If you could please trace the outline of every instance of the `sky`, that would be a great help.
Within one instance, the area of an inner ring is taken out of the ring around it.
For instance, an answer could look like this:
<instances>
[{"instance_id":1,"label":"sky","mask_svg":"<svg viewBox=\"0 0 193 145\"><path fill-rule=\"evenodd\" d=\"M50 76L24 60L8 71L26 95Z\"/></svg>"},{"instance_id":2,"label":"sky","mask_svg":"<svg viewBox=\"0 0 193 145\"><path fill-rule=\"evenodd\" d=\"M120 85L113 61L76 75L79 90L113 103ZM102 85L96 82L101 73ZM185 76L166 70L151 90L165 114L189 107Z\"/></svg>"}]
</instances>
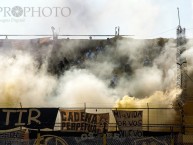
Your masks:
<instances>
[{"instance_id":1,"label":"sky","mask_svg":"<svg viewBox=\"0 0 193 145\"><path fill-rule=\"evenodd\" d=\"M186 28L186 35L189 39L193 37L193 0L119 0L121 1L115 0L60 0L19 0L15 1L11 0L0 0L0 34L3 35L14 34L33 35L52 34L51 26L53 26L58 34L67 34L71 35L76 34L88 35L115 34L115 27L120 26L120 34L124 35L134 35L133 38L145 38L145 39L162 37L167 38L176 38L176 28L178 24L177 6L180 10L181 26Z\"/></svg>"}]
</instances>

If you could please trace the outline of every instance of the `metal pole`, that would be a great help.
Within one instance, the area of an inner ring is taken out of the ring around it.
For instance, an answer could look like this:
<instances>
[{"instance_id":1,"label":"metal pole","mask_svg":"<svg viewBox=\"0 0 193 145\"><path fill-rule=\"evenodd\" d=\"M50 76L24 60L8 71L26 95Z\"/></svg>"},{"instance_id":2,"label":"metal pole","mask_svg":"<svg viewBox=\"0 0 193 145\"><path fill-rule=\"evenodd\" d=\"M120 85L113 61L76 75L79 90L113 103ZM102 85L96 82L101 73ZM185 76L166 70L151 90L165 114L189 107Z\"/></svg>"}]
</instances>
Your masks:
<instances>
[{"instance_id":1,"label":"metal pole","mask_svg":"<svg viewBox=\"0 0 193 145\"><path fill-rule=\"evenodd\" d=\"M115 37L117 34L117 27L115 27Z\"/></svg>"},{"instance_id":2,"label":"metal pole","mask_svg":"<svg viewBox=\"0 0 193 145\"><path fill-rule=\"evenodd\" d=\"M20 101L20 106L22 109L22 103Z\"/></svg>"},{"instance_id":3,"label":"metal pole","mask_svg":"<svg viewBox=\"0 0 193 145\"><path fill-rule=\"evenodd\" d=\"M118 37L120 32L120 27L118 25Z\"/></svg>"},{"instance_id":4,"label":"metal pole","mask_svg":"<svg viewBox=\"0 0 193 145\"><path fill-rule=\"evenodd\" d=\"M55 38L55 31L54 33L55 28L53 26L51 27L53 35L53 41Z\"/></svg>"},{"instance_id":5,"label":"metal pole","mask_svg":"<svg viewBox=\"0 0 193 145\"><path fill-rule=\"evenodd\" d=\"M149 132L149 104L147 102L147 129Z\"/></svg>"},{"instance_id":6,"label":"metal pole","mask_svg":"<svg viewBox=\"0 0 193 145\"><path fill-rule=\"evenodd\" d=\"M184 121L184 110L182 105L181 107L181 133L184 134L185 134L185 130Z\"/></svg>"},{"instance_id":7,"label":"metal pole","mask_svg":"<svg viewBox=\"0 0 193 145\"><path fill-rule=\"evenodd\" d=\"M22 109L22 103L20 101L20 106ZM20 130L22 133L22 126L20 126ZM20 138L20 140L21 140L21 139Z\"/></svg>"},{"instance_id":8,"label":"metal pole","mask_svg":"<svg viewBox=\"0 0 193 145\"><path fill-rule=\"evenodd\" d=\"M171 145L174 145L174 137L173 130L173 126L170 127L171 133Z\"/></svg>"},{"instance_id":9,"label":"metal pole","mask_svg":"<svg viewBox=\"0 0 193 145\"><path fill-rule=\"evenodd\" d=\"M84 110L86 113L86 103L84 103Z\"/></svg>"},{"instance_id":10,"label":"metal pole","mask_svg":"<svg viewBox=\"0 0 193 145\"><path fill-rule=\"evenodd\" d=\"M178 12L179 25L180 27L180 19L179 8L177 8Z\"/></svg>"},{"instance_id":11,"label":"metal pole","mask_svg":"<svg viewBox=\"0 0 193 145\"><path fill-rule=\"evenodd\" d=\"M106 128L106 123L104 122L103 135L103 145L107 145L107 141Z\"/></svg>"},{"instance_id":12,"label":"metal pole","mask_svg":"<svg viewBox=\"0 0 193 145\"><path fill-rule=\"evenodd\" d=\"M116 122L116 132L118 129L117 123ZM117 112L117 107L116 110Z\"/></svg>"},{"instance_id":13,"label":"metal pole","mask_svg":"<svg viewBox=\"0 0 193 145\"><path fill-rule=\"evenodd\" d=\"M40 145L40 141L41 137L40 134L40 130L38 128L37 139L36 145Z\"/></svg>"}]
</instances>

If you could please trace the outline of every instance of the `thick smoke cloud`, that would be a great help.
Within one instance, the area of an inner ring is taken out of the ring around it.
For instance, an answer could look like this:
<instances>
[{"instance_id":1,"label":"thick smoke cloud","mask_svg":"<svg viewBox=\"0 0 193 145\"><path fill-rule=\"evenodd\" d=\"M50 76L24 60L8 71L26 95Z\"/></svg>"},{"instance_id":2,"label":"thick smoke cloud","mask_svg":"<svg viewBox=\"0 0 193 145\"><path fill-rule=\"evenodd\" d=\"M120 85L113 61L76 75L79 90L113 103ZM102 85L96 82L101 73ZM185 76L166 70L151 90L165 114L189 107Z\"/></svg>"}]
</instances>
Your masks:
<instances>
[{"instance_id":1,"label":"thick smoke cloud","mask_svg":"<svg viewBox=\"0 0 193 145\"><path fill-rule=\"evenodd\" d=\"M87 48L90 44L89 41L95 42L95 40L89 40L84 42L83 40L67 40L63 41L56 47L52 48L52 43L46 46L38 46L38 50L34 45L29 46L25 49L16 50L12 48L5 52L6 49L1 48L1 61L0 65L1 69L0 73L2 77L0 91L2 104L9 106L17 105L21 102L23 106L59 106L61 107L72 106L70 107L83 106L86 102L88 106L90 105L112 107L116 105L116 100L119 100L126 95L134 97L138 99L149 98L149 96L156 96L156 92L160 92L164 95L168 92L172 92L175 90L176 80L176 62L175 55L176 49L174 40L159 39L149 40L123 39L112 39L107 43L105 40ZM70 64L68 68L62 72L59 76L50 71L49 72L49 67L54 65L58 66L63 57L67 58ZM94 58L87 58L86 54L90 49L94 54ZM113 77L116 77L117 81L114 87L109 86ZM156 104L156 100L146 99L147 103L152 103ZM99 52L96 51L95 48L100 46L103 49ZM161 100L163 105L168 103L166 99ZM76 62L80 60L81 66ZM168 104L172 104L173 98Z\"/></svg>"},{"instance_id":2,"label":"thick smoke cloud","mask_svg":"<svg viewBox=\"0 0 193 145\"><path fill-rule=\"evenodd\" d=\"M104 107L108 107L113 105L114 104L114 100L111 95L107 85L101 80L87 70L83 70L75 69L66 72L59 82L59 84L57 92L58 95L56 101L55 99L56 104L60 104L60 106L69 107L75 106L82 107L85 102L87 107L100 107L98 106Z\"/></svg>"},{"instance_id":3,"label":"thick smoke cloud","mask_svg":"<svg viewBox=\"0 0 193 145\"><path fill-rule=\"evenodd\" d=\"M38 71L37 63L30 54L19 51L16 51L8 52L12 54L3 54L3 49L0 56L1 57L0 68L1 68L0 75L1 76L0 85L1 105L4 106L14 107L19 107L20 102L21 103L26 107L31 106L41 106L46 104L47 97L51 95L55 88L56 83L56 79L52 76L48 75L43 69L39 70Z\"/></svg>"},{"instance_id":4,"label":"thick smoke cloud","mask_svg":"<svg viewBox=\"0 0 193 145\"><path fill-rule=\"evenodd\" d=\"M96 107L139 108L146 108L147 104L151 107L173 107L175 101L180 94L181 90L176 89L176 49L174 40L160 39L147 40L125 39L114 38L109 40L102 40L98 42L95 40L57 40L57 45L53 47L53 41L48 39L48 43L40 45L38 41L32 41L33 43L28 42L25 48L17 47L17 49L5 43L1 48L0 59L0 74L1 78L0 83L1 106L6 107L34 107L46 107L46 106L70 108L77 107ZM174 109L172 113L164 110L159 112L162 115L170 114L163 122L175 123L177 114ZM53 71L53 69L58 69L60 63L65 57L70 64L62 71ZM191 47L184 54L191 65L192 59L188 55L191 51ZM111 87L111 81L116 77L115 85ZM111 111L110 123L115 122ZM188 74L192 74L192 70L188 67ZM92 52L92 57L88 57L88 52ZM157 112L151 112L150 115L155 116ZM105 112L105 109L96 112ZM187 47L191 45L189 41ZM144 116L148 115L144 111Z\"/></svg>"},{"instance_id":5,"label":"thick smoke cloud","mask_svg":"<svg viewBox=\"0 0 193 145\"><path fill-rule=\"evenodd\" d=\"M193 42L191 38L189 41L188 39L186 46L185 44L186 51L183 52L182 57L186 59L182 61L185 63L183 64L187 65L187 71L186 69L185 73L187 80L187 96L191 98L193 97L191 97L193 94L192 90L193 78L192 80L193 76L193 66L192 68L193 64L193 60L192 58L193 50L193 46L192 48Z\"/></svg>"}]
</instances>

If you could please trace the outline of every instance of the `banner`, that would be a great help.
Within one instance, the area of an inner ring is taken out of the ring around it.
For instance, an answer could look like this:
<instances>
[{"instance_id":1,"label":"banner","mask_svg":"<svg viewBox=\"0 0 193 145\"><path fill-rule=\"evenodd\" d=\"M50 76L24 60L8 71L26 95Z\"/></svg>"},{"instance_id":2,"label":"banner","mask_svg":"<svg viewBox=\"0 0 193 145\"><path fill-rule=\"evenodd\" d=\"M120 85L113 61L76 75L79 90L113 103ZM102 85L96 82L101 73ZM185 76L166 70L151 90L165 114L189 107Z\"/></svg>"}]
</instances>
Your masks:
<instances>
[{"instance_id":1,"label":"banner","mask_svg":"<svg viewBox=\"0 0 193 145\"><path fill-rule=\"evenodd\" d=\"M24 139L24 134L25 136L26 129L21 129L23 130L10 131L2 133L0 133L0 140L11 139Z\"/></svg>"},{"instance_id":2,"label":"banner","mask_svg":"<svg viewBox=\"0 0 193 145\"><path fill-rule=\"evenodd\" d=\"M85 132L89 132L102 133L105 131L107 132L108 131L109 117L109 113L94 114L90 113L86 113L85 122L85 126L89 126L86 128L85 127Z\"/></svg>"},{"instance_id":3,"label":"banner","mask_svg":"<svg viewBox=\"0 0 193 145\"><path fill-rule=\"evenodd\" d=\"M22 142L23 144L25 139L25 141L28 140L29 140L29 134L27 130L28 129L20 129L22 130L10 131L6 132L6 130L4 133L0 133L0 145L16 145L20 144L18 142L18 140L22 141L20 140L24 141ZM25 145L24 143L23 145Z\"/></svg>"},{"instance_id":4,"label":"banner","mask_svg":"<svg viewBox=\"0 0 193 145\"><path fill-rule=\"evenodd\" d=\"M61 119L61 130L68 131L76 131L74 132L80 131L80 132L84 130L84 122L85 114L84 110L66 110L60 109Z\"/></svg>"},{"instance_id":5,"label":"banner","mask_svg":"<svg viewBox=\"0 0 193 145\"><path fill-rule=\"evenodd\" d=\"M141 131L142 129L142 122L143 112L141 111L127 111L113 110L113 113L118 127L120 131L138 130Z\"/></svg>"},{"instance_id":6,"label":"banner","mask_svg":"<svg viewBox=\"0 0 193 145\"><path fill-rule=\"evenodd\" d=\"M88 113L84 112L84 110L68 110L60 109L61 117L61 130L65 131L86 132L92 132L99 133L103 132L105 126L106 131L108 129L109 117L109 113L98 114Z\"/></svg>"},{"instance_id":7,"label":"banner","mask_svg":"<svg viewBox=\"0 0 193 145\"><path fill-rule=\"evenodd\" d=\"M10 129L23 126L24 127L34 129L39 129L48 128L53 129L55 124L56 117L58 112L58 108L1 108L0 111L0 130L3 130Z\"/></svg>"}]
</instances>

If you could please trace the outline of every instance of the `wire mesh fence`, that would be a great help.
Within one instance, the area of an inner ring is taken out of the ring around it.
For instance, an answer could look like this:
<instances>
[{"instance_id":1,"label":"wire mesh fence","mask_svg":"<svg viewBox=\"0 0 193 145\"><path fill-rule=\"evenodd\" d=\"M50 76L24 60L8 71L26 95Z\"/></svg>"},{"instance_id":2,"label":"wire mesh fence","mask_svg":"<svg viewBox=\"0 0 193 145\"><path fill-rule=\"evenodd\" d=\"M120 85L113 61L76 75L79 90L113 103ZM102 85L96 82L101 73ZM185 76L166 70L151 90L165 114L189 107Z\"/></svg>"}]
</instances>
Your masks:
<instances>
[{"instance_id":1,"label":"wire mesh fence","mask_svg":"<svg viewBox=\"0 0 193 145\"><path fill-rule=\"evenodd\" d=\"M83 108L86 112L91 113L109 113L110 118L108 126L108 131L117 131L118 129L118 127L115 118L113 114L113 110L135 111L142 111L143 113L142 121L143 127L143 131L162 131L171 132L171 130L177 132L179 132L183 122L183 125L188 124L188 119L191 120L193 120L193 116L191 117L192 116L187 117L187 121L182 122L182 116L179 111L178 108L104 108L86 107L88 108ZM62 119L58 119L58 121L56 124L56 130L60 129L61 124L60 121ZM72 108L70 108L73 110L76 110Z\"/></svg>"},{"instance_id":2,"label":"wire mesh fence","mask_svg":"<svg viewBox=\"0 0 193 145\"><path fill-rule=\"evenodd\" d=\"M84 108L86 112L91 113L109 113L110 118L107 132L98 134L94 134L87 132L79 134L68 131L61 130L60 114L58 119L53 130L40 130L40 135L38 138L37 135L38 131L36 130L35 138L30 135L33 131L26 132L27 136L21 135L14 135L12 131L5 133L1 130L0 137L0 145L104 145L104 138L106 141L106 145L193 145L193 116L189 115L182 115L178 109L174 108L124 108L120 109L116 108L96 108L88 107ZM112 110L140 111L144 112L143 113L142 122L142 128L140 136L131 133L125 134L121 132L117 124L113 114ZM70 109L75 110L78 108L67 108ZM182 128L185 130L182 132ZM53 133L57 131L58 133Z\"/></svg>"},{"instance_id":3,"label":"wire mesh fence","mask_svg":"<svg viewBox=\"0 0 193 145\"><path fill-rule=\"evenodd\" d=\"M26 140L18 139L9 139L1 140L0 143L2 145L192 145L193 143L193 136L189 135L186 136L182 135L178 134L180 135L173 136L169 135L157 136L145 136L140 138L132 137L125 137L121 138L110 136L112 137L107 137L105 141L103 137L89 138L76 137L56 136L52 136L50 135L46 136L42 136L39 140L38 142L38 139L24 139Z\"/></svg>"}]
</instances>

